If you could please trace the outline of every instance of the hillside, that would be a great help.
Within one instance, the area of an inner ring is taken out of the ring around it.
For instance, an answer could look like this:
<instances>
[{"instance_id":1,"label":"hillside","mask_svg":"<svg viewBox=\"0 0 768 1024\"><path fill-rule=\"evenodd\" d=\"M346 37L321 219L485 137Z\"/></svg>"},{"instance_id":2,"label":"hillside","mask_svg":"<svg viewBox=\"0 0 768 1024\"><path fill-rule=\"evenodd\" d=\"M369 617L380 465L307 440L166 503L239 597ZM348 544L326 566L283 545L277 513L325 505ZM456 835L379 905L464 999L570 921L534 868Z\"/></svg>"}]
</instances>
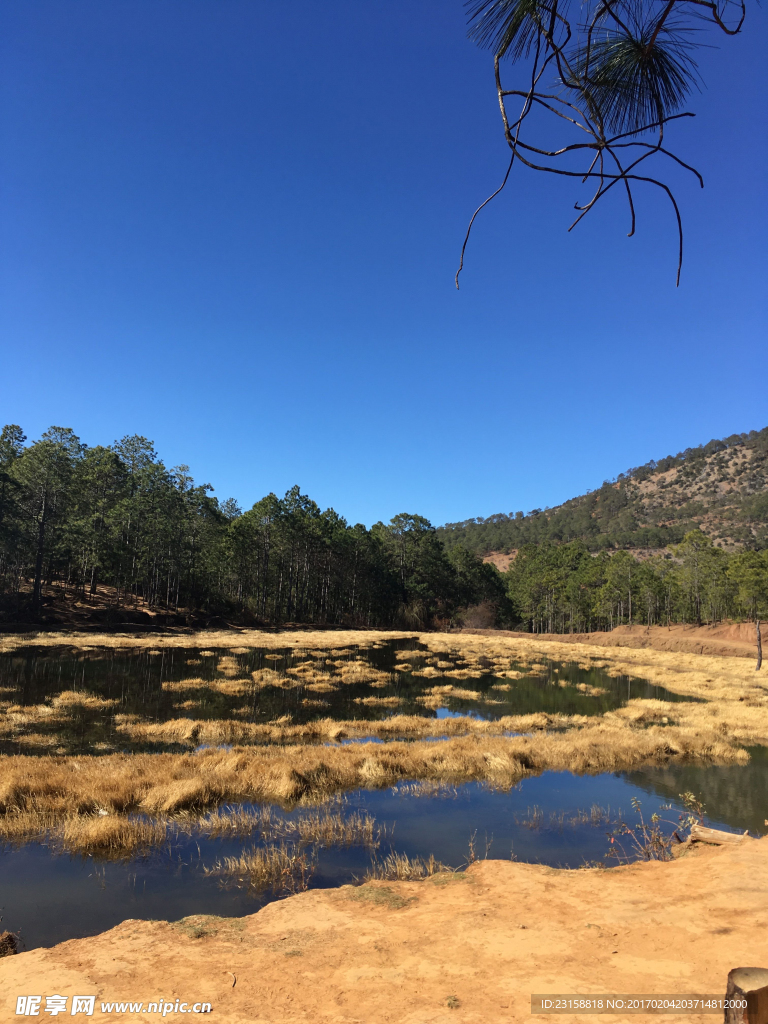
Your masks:
<instances>
[{"instance_id":1,"label":"hillside","mask_svg":"<svg viewBox=\"0 0 768 1024\"><path fill-rule=\"evenodd\" d=\"M768 547L768 428L721 439L629 470L596 489L553 508L503 514L446 524L437 531L449 548L461 542L476 553L509 552L529 543L583 541L593 552L607 548L658 549L680 541L686 532L697 525L725 550Z\"/></svg>"}]
</instances>

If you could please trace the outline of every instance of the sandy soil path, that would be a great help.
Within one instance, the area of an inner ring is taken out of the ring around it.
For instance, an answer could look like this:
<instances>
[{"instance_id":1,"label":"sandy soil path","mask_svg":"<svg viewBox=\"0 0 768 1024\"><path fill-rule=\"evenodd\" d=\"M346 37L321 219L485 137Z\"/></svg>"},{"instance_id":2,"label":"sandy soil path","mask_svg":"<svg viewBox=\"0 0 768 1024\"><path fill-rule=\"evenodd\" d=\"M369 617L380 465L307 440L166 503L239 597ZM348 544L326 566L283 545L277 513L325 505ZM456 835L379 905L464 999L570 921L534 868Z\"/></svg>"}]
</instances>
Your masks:
<instances>
[{"instance_id":1,"label":"sandy soil path","mask_svg":"<svg viewBox=\"0 0 768 1024\"><path fill-rule=\"evenodd\" d=\"M448 1024L488 1024L536 1019L560 1024L594 1017L530 1017L530 993L724 993L728 971L735 966L768 966L768 840L747 840L735 848L702 848L672 863L639 864L612 870L560 871L546 867L498 861L478 861L462 876L442 876L420 883L371 883L363 887L309 892L272 904L246 919L190 918L180 923L128 921L101 935L0 960L0 1017L13 1020L17 994L97 994L95 1021L159 1021L161 1015L99 1013L101 1001L210 1000L214 1013L205 1018L169 1013L166 1021L213 1020L230 1024L259 1021L275 1024ZM706 1024L723 1018L695 1014L664 1019ZM648 1016L618 1016L603 1019L641 1024Z\"/></svg>"}]
</instances>

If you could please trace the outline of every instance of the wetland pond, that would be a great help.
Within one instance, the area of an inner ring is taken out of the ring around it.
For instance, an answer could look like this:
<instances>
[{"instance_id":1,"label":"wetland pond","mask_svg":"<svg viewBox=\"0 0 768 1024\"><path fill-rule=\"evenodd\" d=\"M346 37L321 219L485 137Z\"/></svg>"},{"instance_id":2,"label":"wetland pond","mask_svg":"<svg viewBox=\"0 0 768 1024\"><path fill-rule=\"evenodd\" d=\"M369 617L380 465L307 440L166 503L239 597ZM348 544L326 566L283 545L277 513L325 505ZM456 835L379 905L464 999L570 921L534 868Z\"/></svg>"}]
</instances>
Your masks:
<instances>
[{"instance_id":1,"label":"wetland pond","mask_svg":"<svg viewBox=\"0 0 768 1024\"><path fill-rule=\"evenodd\" d=\"M136 722L159 723L186 718L201 721L235 720L244 723L306 723L323 719L379 722L397 714L433 719L467 714L487 720L532 713L597 716L624 705L631 698L654 698L671 702L693 700L637 678L610 675L603 669L541 659L532 663L476 657L469 661L453 654L436 657L408 639L366 647L304 651L254 648L211 651L175 648L159 650L65 648L25 649L0 656L0 705L19 715L20 728L0 731L0 753L105 753L123 750L158 750L159 742L132 741L129 725ZM162 750L174 749L173 743L162 743Z\"/></svg>"},{"instance_id":2,"label":"wetland pond","mask_svg":"<svg viewBox=\"0 0 768 1024\"><path fill-rule=\"evenodd\" d=\"M637 697L690 700L643 681L572 663L473 662L420 649L414 641L400 641L363 648L316 651L247 650L120 650L27 649L0 657L0 707L22 725L0 734L3 753L82 754L134 750L175 750L174 744L134 745L119 728L121 717L158 723L182 717L267 722L283 719L298 723L324 718L380 721L396 713L436 718L462 713L488 719L534 712L599 715ZM633 798L639 800L646 820L656 811L674 823L683 809L679 794L692 791L705 806L708 825L763 835L768 801L768 750L754 747L746 765L708 766L677 764L589 776L550 771L524 778L509 791L478 783L455 785L402 782L391 788L357 790L332 799L327 808L343 818L369 815L381 831L377 847L320 841L305 846L311 861L310 889L335 886L360 880L375 860L382 861L391 851L459 867L467 862L471 840L478 855L574 868L603 860L610 848L608 835L619 817L634 823ZM165 842L141 856L113 860L63 852L45 841L0 846L0 928L18 932L26 950L100 932L128 918L178 920L190 915L242 916L282 894L262 891L210 872L214 866L265 844L264 835L205 835L171 825ZM272 807L273 824L285 829L314 810L301 807L288 811ZM83 695L84 703L70 698L65 715L55 701L63 693Z\"/></svg>"}]
</instances>

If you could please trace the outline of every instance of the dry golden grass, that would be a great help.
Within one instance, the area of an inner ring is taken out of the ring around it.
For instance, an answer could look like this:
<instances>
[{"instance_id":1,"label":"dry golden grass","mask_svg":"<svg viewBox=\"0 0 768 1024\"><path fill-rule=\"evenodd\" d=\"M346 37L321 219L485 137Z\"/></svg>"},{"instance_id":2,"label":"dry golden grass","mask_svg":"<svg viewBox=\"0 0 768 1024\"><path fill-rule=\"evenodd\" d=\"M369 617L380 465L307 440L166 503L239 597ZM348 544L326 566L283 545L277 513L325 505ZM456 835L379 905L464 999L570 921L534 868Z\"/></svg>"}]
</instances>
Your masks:
<instances>
[{"instance_id":1,"label":"dry golden grass","mask_svg":"<svg viewBox=\"0 0 768 1024\"><path fill-rule=\"evenodd\" d=\"M236 647L244 651L259 648L302 651L311 648L320 654L347 654L348 647L370 647L382 642L400 639L415 639L419 637L418 631L348 630L310 630L263 631L255 629L192 632L180 631L163 634L109 633L101 634L70 632L47 632L0 635L0 651L9 651L29 646L42 647L70 647L82 650L125 648L153 650L156 654L158 648L200 648L200 656L211 656L223 649L230 651ZM280 660L284 655L274 653L265 657Z\"/></svg>"},{"instance_id":2,"label":"dry golden grass","mask_svg":"<svg viewBox=\"0 0 768 1024\"><path fill-rule=\"evenodd\" d=\"M612 675L624 675L648 680L680 694L713 699L737 699L747 690L768 693L768 678L754 671L754 666L748 659L631 648L608 648L585 644L504 637L425 633L417 638L435 657L447 653L463 656L471 661L484 657L499 663L505 658L519 665L527 665L526 673L548 670L538 659L544 658L563 663L573 663L583 669L602 668Z\"/></svg>"},{"instance_id":3,"label":"dry golden grass","mask_svg":"<svg viewBox=\"0 0 768 1024\"><path fill-rule=\"evenodd\" d=\"M484 781L496 787L510 787L526 775L550 769L587 773L629 770L644 765L683 761L745 763L749 754L728 742L716 722L703 721L699 729L651 724L638 728L618 717L601 719L569 731L507 737L479 734L452 738L439 743L425 741L351 744L346 746L298 745L207 749L191 754L114 754L101 757L60 757L17 755L0 758L0 815L49 811L61 818L104 810L125 814L135 811L161 818L187 810L198 812L232 801L275 803L287 806L318 803L335 794L363 787L380 788L405 780L429 780L445 782Z\"/></svg>"},{"instance_id":4,"label":"dry golden grass","mask_svg":"<svg viewBox=\"0 0 768 1024\"><path fill-rule=\"evenodd\" d=\"M361 719L342 720L325 718L302 723L292 723L289 717L269 723L242 722L231 719L198 719L182 718L153 723L126 716L115 716L116 730L127 741L140 745L151 744L196 747L203 745L325 743L351 739L371 738L384 739L457 736L468 735L490 735L581 727L596 719L585 716L567 716L538 712L533 714L501 717L495 720L484 720L471 716L442 719L430 718L419 715L395 715L376 721ZM368 697L355 700L367 705L394 706L400 699ZM464 691L428 696L424 701L438 707L443 705L447 696L462 696Z\"/></svg>"},{"instance_id":5,"label":"dry golden grass","mask_svg":"<svg viewBox=\"0 0 768 1024\"><path fill-rule=\"evenodd\" d=\"M483 694L479 691L465 689L451 685L433 686L425 693L415 698L417 702L431 708L436 708L444 706L447 699L451 698L475 700L484 700ZM509 731L507 728L501 731Z\"/></svg>"},{"instance_id":6,"label":"dry golden grass","mask_svg":"<svg viewBox=\"0 0 768 1024\"><path fill-rule=\"evenodd\" d=\"M443 864L435 859L434 854L425 859L417 856L410 858L405 854L401 854L394 851L381 860L375 860L364 876L364 883L374 880L397 881L418 881L436 874L453 873L454 869Z\"/></svg>"},{"instance_id":7,"label":"dry golden grass","mask_svg":"<svg viewBox=\"0 0 768 1024\"><path fill-rule=\"evenodd\" d=\"M15 845L27 842L31 840L41 840L61 822L55 811L35 810L30 811L14 809L0 816L0 843Z\"/></svg>"},{"instance_id":8,"label":"dry golden grass","mask_svg":"<svg viewBox=\"0 0 768 1024\"><path fill-rule=\"evenodd\" d=\"M375 668L362 660L356 660L342 665L339 671L339 675L343 684L358 684L363 683L370 684L382 682L386 685L391 681L392 674Z\"/></svg>"},{"instance_id":9,"label":"dry golden grass","mask_svg":"<svg viewBox=\"0 0 768 1024\"><path fill-rule=\"evenodd\" d=\"M183 812L172 818L164 815L156 817L110 814L104 812L60 815L50 810L31 810L13 811L0 816L0 844L19 845L32 841L45 841L55 849L105 859L128 858L170 843L179 835L216 838L251 837L258 835L267 842L288 838L302 846L361 846L377 849L386 830L368 814L360 812L344 815L338 811L317 810L290 818L283 817L267 805L258 807L225 807L204 816Z\"/></svg>"},{"instance_id":10,"label":"dry golden grass","mask_svg":"<svg viewBox=\"0 0 768 1024\"><path fill-rule=\"evenodd\" d=\"M71 852L98 855L102 857L131 856L161 845L166 840L167 830L165 823L149 820L108 815L104 816L69 818L55 835L60 837L62 847Z\"/></svg>"},{"instance_id":11,"label":"dry golden grass","mask_svg":"<svg viewBox=\"0 0 768 1024\"><path fill-rule=\"evenodd\" d=\"M276 814L270 805L256 807L224 807L201 818L187 817L180 819L190 834L200 834L212 837L246 837L259 833L264 840L293 839L303 845L334 846L348 846L359 845L374 849L378 847L385 831L368 813L354 812L346 816L337 811L319 810L293 818L285 818Z\"/></svg>"},{"instance_id":12,"label":"dry golden grass","mask_svg":"<svg viewBox=\"0 0 768 1024\"><path fill-rule=\"evenodd\" d=\"M401 703L401 698L396 696L384 697L369 696L367 697L355 697L353 702L369 706L394 707Z\"/></svg>"},{"instance_id":13,"label":"dry golden grass","mask_svg":"<svg viewBox=\"0 0 768 1024\"><path fill-rule=\"evenodd\" d=\"M165 681L161 684L161 688L167 692L182 692L190 690L207 689L211 688L211 680L207 680L199 677L193 677L182 680L174 681Z\"/></svg>"},{"instance_id":14,"label":"dry golden grass","mask_svg":"<svg viewBox=\"0 0 768 1024\"><path fill-rule=\"evenodd\" d=\"M231 696L237 696L252 692L258 688L256 683L250 678L231 678L207 680L195 677L176 681L167 681L162 683L162 689L167 692L178 693L201 691L205 690L211 695L218 693Z\"/></svg>"},{"instance_id":15,"label":"dry golden grass","mask_svg":"<svg viewBox=\"0 0 768 1024\"><path fill-rule=\"evenodd\" d=\"M295 827L295 832L301 843L322 846L364 846L370 849L377 849L385 832L384 827L376 824L375 819L367 813L357 812L344 816L338 812L334 813L316 811L285 823L286 826ZM289 836L292 832L288 829L285 834Z\"/></svg>"},{"instance_id":16,"label":"dry golden grass","mask_svg":"<svg viewBox=\"0 0 768 1024\"><path fill-rule=\"evenodd\" d=\"M8 956L15 955L18 951L18 939L17 935L6 930L0 932L0 958Z\"/></svg>"},{"instance_id":17,"label":"dry golden grass","mask_svg":"<svg viewBox=\"0 0 768 1024\"><path fill-rule=\"evenodd\" d=\"M102 698L84 691L63 691L51 699L51 704L54 709L78 711L80 710L97 711L103 710L117 706L119 702Z\"/></svg>"},{"instance_id":18,"label":"dry golden grass","mask_svg":"<svg viewBox=\"0 0 768 1024\"><path fill-rule=\"evenodd\" d=\"M269 846L245 851L238 857L227 857L215 862L212 866L204 869L205 874L218 876L236 884L244 885L256 893L271 891L276 894L293 894L306 890L314 868L314 863L306 852L289 845L282 844L278 846Z\"/></svg>"},{"instance_id":19,"label":"dry golden grass","mask_svg":"<svg viewBox=\"0 0 768 1024\"><path fill-rule=\"evenodd\" d=\"M719 728L725 741L748 744L768 742L768 683L764 674L754 672L748 660L629 648L609 648L516 638L442 634L420 634L418 638L431 661L470 665L505 676L520 676L520 670L508 666L528 664L530 670L548 671L538 659L544 656L629 677L646 679L681 694L707 699L707 705L675 704L660 716L648 702L632 702L630 709L613 715L641 726L645 721L667 719L691 730ZM479 726L461 722L436 729L434 723L407 724L401 720L375 724L321 723L290 727L232 722L195 722L185 719L155 725L128 720L127 716L115 716L116 727L137 742L177 743L314 742L366 735L381 737L474 734ZM177 691L211 688L236 695L261 686L305 687L318 693L329 692L344 681L366 680L370 686L386 685L387 674L371 668L353 652L337 647L340 639L354 638L359 648L379 644L401 634L366 632L273 634L248 631L248 642L294 644L297 653L304 653L311 639L313 655L345 654L332 674L306 667L296 676L285 676L266 668L252 674L251 681L232 677L208 683L195 679L165 685ZM77 715L110 711L110 703L90 694L67 691L47 704L29 708L7 703L0 713L0 734L35 750L58 749L51 733ZM519 716L488 725L489 732L557 728L582 728L584 723L579 716ZM428 704L449 696L475 698L474 690L431 690ZM158 636L106 638L113 641L125 639L134 647L139 640L158 645ZM406 663L425 654L421 651L398 652L398 658ZM581 683L578 688L596 697L600 690ZM181 637L164 637L162 641L177 647ZM213 634L201 634L197 637L209 644ZM436 676L449 672L427 665ZM18 638L2 637L0 645ZM242 645L244 633L237 633L237 642ZM196 638L183 635L185 645ZM47 636L61 642L60 633ZM99 638L88 636L89 645Z\"/></svg>"},{"instance_id":20,"label":"dry golden grass","mask_svg":"<svg viewBox=\"0 0 768 1024\"><path fill-rule=\"evenodd\" d=\"M239 664L236 658L230 655L219 656L216 668L218 672L228 677L232 677L237 676L240 672Z\"/></svg>"},{"instance_id":21,"label":"dry golden grass","mask_svg":"<svg viewBox=\"0 0 768 1024\"><path fill-rule=\"evenodd\" d=\"M442 720L399 714L380 722L323 720L295 725L288 717L264 725L238 720L146 722L131 714L111 715L121 743L211 747L196 753L121 754L75 757L47 756L57 742L55 730L90 715L108 717L113 703L86 692L66 691L45 704L26 708L6 701L0 710L0 736L25 745L31 754L0 757L0 839L10 842L48 834L70 849L114 851L142 848L142 828L167 829L166 817L186 812L195 817L227 801L310 805L345 791L401 784L439 788L475 779L499 787L513 786L524 775L549 769L582 772L618 771L671 761L742 763L749 757L741 747L768 742L768 675L756 673L748 660L629 648L609 648L513 638L440 634L416 635L426 651L397 652L400 666L425 656L435 675L467 673L519 678L522 666L549 673L542 657L650 681L681 695L704 698L704 703L636 700L600 717L529 714L486 722L467 716ZM222 650L233 642L232 633L166 637L107 637L108 647L207 646L229 673L217 681L187 680L166 689L189 694L189 707L208 688L235 694L265 686L304 687L319 694L351 681L377 686L390 678L339 644L369 647L409 634L300 632L279 634L244 631L235 635L242 650L272 646L310 653L326 662L327 672L307 661L285 676L266 667L244 680ZM451 697L478 698L476 691L441 685L425 696L440 703ZM346 738L387 740L382 744L334 745ZM0 637L0 650L29 639ZM47 634L42 645L62 644L62 634ZM597 697L600 689L583 683L578 689ZM372 698L363 701L387 705L397 698ZM337 827L317 821L314 834ZM303 842L299 832L281 832L282 836ZM64 638L84 650L85 639ZM448 737L439 743L423 742L429 738ZM437 668L439 661L452 664L452 669ZM227 743L235 749L213 749Z\"/></svg>"},{"instance_id":22,"label":"dry golden grass","mask_svg":"<svg viewBox=\"0 0 768 1024\"><path fill-rule=\"evenodd\" d=\"M26 810L0 816L0 843L17 845L32 841L47 841L53 848L73 853L90 854L103 859L134 856L139 853L144 853L163 844L167 838L168 828L164 820L104 814L59 815L52 811L40 810Z\"/></svg>"}]
</instances>

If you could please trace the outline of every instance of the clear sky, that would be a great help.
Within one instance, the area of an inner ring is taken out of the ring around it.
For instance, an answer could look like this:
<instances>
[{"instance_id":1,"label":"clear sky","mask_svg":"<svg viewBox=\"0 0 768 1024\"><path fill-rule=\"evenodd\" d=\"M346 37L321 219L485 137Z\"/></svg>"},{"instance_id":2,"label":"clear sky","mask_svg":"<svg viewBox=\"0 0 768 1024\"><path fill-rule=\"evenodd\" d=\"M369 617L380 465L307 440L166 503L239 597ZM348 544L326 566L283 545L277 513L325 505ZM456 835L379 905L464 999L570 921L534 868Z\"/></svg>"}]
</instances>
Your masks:
<instances>
[{"instance_id":1,"label":"clear sky","mask_svg":"<svg viewBox=\"0 0 768 1024\"><path fill-rule=\"evenodd\" d=\"M703 171L705 191L683 172L669 171L685 220L686 256L680 289L674 287L676 234L668 205L649 191L640 195L638 234L627 239L627 215L618 194L567 234L578 187L516 167L504 194L481 215L471 240L460 293L452 284L467 220L475 206L499 184L507 164L489 55L468 42L461 0L291 0L0 0L0 421L20 423L31 439L51 424L72 426L87 444L109 443L129 432L151 437L167 464L188 463L196 479L248 506L270 490L282 493L293 484L355 523L416 511L437 523L555 504L629 467L729 433L768 424L768 346L766 342L766 12L750 1L745 33L698 55L707 88L690 103L698 115L671 131L679 155Z\"/></svg>"}]
</instances>

